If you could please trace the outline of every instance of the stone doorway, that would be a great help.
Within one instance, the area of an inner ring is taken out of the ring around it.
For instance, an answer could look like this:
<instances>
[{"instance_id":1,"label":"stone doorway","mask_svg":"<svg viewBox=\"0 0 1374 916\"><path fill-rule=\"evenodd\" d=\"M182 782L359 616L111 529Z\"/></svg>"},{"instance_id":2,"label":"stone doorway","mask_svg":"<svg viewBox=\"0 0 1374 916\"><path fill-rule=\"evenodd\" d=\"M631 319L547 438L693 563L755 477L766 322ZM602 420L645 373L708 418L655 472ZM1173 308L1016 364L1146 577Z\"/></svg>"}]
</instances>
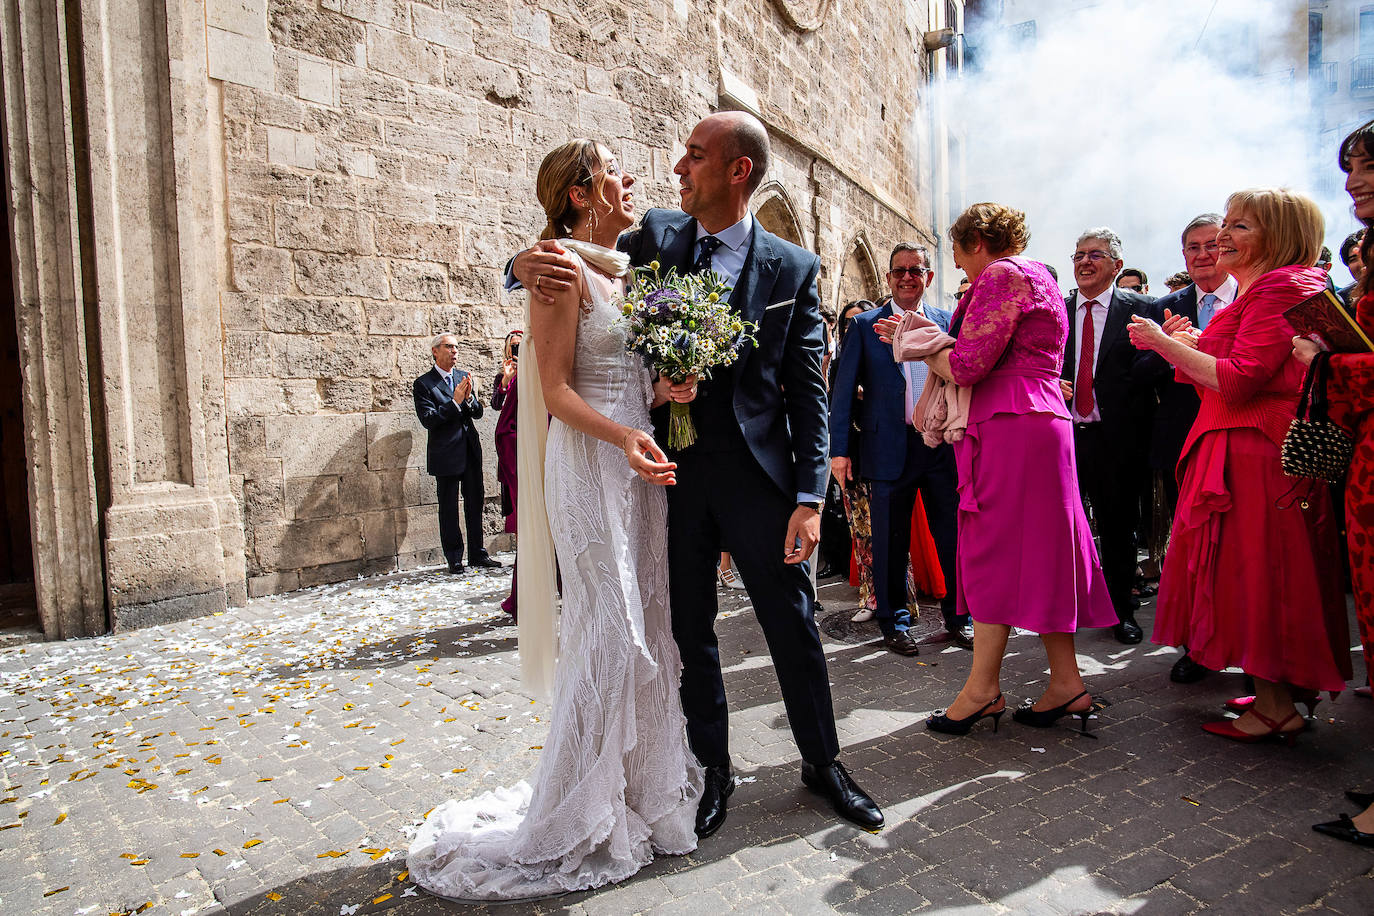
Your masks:
<instances>
[{"instance_id":1,"label":"stone doorway","mask_svg":"<svg viewBox=\"0 0 1374 916\"><path fill-rule=\"evenodd\" d=\"M37 632L39 621L35 594L33 558L27 480L27 460L24 447L20 368L12 258L11 224L5 219L5 243L0 253L0 645L12 638ZM8 187L8 175L4 173L5 165L0 160L0 187Z\"/></svg>"}]
</instances>

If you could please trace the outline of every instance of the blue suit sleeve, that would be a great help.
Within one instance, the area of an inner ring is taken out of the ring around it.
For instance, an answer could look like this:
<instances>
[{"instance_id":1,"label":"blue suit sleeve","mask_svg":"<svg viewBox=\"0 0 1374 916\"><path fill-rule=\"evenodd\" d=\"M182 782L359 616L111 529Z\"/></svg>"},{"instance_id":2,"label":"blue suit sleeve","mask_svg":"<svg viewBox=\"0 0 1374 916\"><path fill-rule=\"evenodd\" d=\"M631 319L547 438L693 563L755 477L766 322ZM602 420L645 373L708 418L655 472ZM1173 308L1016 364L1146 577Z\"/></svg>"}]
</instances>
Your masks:
<instances>
[{"instance_id":1,"label":"blue suit sleeve","mask_svg":"<svg viewBox=\"0 0 1374 916\"><path fill-rule=\"evenodd\" d=\"M836 375L830 394L829 428L831 457L848 457L850 453L849 438L852 426L852 417L862 359L863 339L857 335L868 331L868 326L855 316L846 335L846 344L841 346L836 368Z\"/></svg>"}]
</instances>

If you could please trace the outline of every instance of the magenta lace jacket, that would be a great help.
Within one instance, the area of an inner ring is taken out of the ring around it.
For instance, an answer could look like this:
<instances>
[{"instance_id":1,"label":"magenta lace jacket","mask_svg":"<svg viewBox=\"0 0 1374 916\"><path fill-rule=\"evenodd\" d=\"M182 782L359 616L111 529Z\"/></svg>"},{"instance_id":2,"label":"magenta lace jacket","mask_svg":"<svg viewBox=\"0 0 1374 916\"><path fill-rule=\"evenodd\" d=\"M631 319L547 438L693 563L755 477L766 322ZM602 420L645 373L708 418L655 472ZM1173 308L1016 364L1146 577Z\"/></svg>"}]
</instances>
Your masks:
<instances>
[{"instance_id":1,"label":"magenta lace jacket","mask_svg":"<svg viewBox=\"0 0 1374 916\"><path fill-rule=\"evenodd\" d=\"M1055 282L1041 263L1020 257L1008 257L991 262L967 292L954 314L951 325L958 324L957 342L949 356L955 384L973 387L995 369L1044 370L1057 378L1061 372L1068 325L1064 298Z\"/></svg>"},{"instance_id":2,"label":"magenta lace jacket","mask_svg":"<svg viewBox=\"0 0 1374 916\"><path fill-rule=\"evenodd\" d=\"M950 325L957 338L949 360L955 383L972 389L968 421L970 426L999 414L1048 413L1066 420L1070 418L1058 382L1068 330L1066 303L1055 282L1041 263L1018 257L995 260L982 272L957 309Z\"/></svg>"}]
</instances>

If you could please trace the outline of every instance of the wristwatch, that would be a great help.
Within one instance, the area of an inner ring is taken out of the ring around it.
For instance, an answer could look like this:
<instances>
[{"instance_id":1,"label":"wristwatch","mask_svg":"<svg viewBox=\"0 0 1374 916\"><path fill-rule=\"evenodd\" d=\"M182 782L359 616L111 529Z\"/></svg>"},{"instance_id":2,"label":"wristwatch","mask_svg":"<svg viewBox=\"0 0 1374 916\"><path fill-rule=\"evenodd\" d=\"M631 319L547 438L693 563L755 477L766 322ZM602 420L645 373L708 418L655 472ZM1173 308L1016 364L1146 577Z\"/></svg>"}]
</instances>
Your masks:
<instances>
[{"instance_id":1,"label":"wristwatch","mask_svg":"<svg viewBox=\"0 0 1374 916\"><path fill-rule=\"evenodd\" d=\"M821 510L822 505L821 501L811 500L799 501L797 506L808 508L818 512Z\"/></svg>"}]
</instances>

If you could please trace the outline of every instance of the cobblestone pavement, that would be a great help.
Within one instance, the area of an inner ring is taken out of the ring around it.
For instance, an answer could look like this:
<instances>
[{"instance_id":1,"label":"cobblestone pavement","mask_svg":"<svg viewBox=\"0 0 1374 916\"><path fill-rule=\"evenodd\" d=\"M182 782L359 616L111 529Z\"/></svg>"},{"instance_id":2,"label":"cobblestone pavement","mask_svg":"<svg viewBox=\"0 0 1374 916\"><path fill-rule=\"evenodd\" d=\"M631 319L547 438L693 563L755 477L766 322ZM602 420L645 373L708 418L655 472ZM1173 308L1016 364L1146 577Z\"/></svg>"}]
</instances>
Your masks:
<instances>
[{"instance_id":1,"label":"cobblestone pavement","mask_svg":"<svg viewBox=\"0 0 1374 916\"><path fill-rule=\"evenodd\" d=\"M520 695L513 629L495 608L510 574L456 578L425 571L346 583L265 599L215 617L95 639L0 650L0 913L365 914L395 909L406 916L475 911L419 894L403 874L407 832L437 802L517 780L533 770L548 707ZM489 908L499 913L902 913L911 911L1172 913L1208 908L1231 913L1374 912L1374 851L1322 838L1309 825L1349 809L1341 790L1374 787L1374 703L1346 694L1325 703L1296 747L1237 745L1199 730L1242 685L1239 675L1221 674L1189 688L1167 682L1173 650L1117 645L1106 630L1082 635L1078 648L1093 691L1109 703L1085 738L1069 726L1037 731L1009 722L996 734L984 723L966 738L928 734L924 716L953 697L970 661L967 652L927 644L918 659L898 658L840 625L855 599L847 585L823 586L827 636L844 762L886 809L889 827L874 836L844 825L802 788L769 657L741 592L728 595L720 628L731 705L733 754L743 779L724 829L689 857L657 861L625 885L536 903ZM1011 640L1004 681L1010 703L1039 693L1046 675L1038 641L1027 635Z\"/></svg>"}]
</instances>

